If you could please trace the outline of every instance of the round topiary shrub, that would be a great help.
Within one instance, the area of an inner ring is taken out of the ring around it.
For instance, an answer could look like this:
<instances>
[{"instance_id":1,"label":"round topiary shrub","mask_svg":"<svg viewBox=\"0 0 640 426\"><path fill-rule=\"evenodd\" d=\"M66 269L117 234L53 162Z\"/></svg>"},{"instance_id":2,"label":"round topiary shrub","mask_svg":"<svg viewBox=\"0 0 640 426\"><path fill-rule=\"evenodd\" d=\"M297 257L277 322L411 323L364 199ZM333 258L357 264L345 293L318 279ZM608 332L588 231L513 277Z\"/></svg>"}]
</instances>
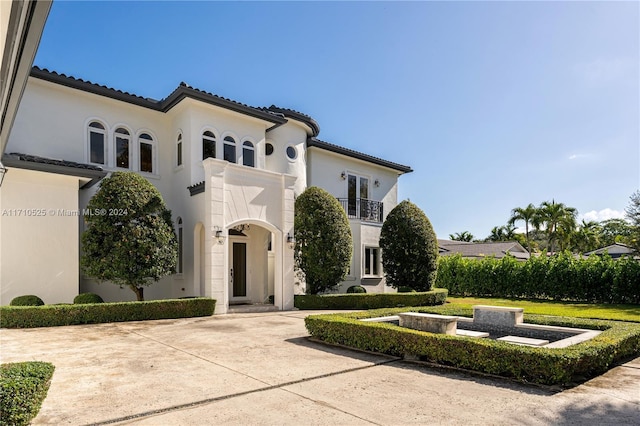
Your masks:
<instances>
[{"instance_id":1,"label":"round topiary shrub","mask_svg":"<svg viewBox=\"0 0 640 426\"><path fill-rule=\"evenodd\" d=\"M407 286L399 286L397 291L399 292L397 293L410 293L415 292L417 291L412 288Z\"/></svg>"},{"instance_id":2,"label":"round topiary shrub","mask_svg":"<svg viewBox=\"0 0 640 426\"><path fill-rule=\"evenodd\" d=\"M81 293L74 298L73 303L76 304L85 304L104 303L104 300L99 295L92 293Z\"/></svg>"},{"instance_id":3,"label":"round topiary shrub","mask_svg":"<svg viewBox=\"0 0 640 426\"><path fill-rule=\"evenodd\" d=\"M383 254L382 261L387 284L395 288L406 286L418 291L430 291L435 284L437 268L438 246L436 235L428 218L421 209L406 199L398 204L388 215L382 227L380 238L380 246Z\"/></svg>"},{"instance_id":4,"label":"round topiary shrub","mask_svg":"<svg viewBox=\"0 0 640 426\"><path fill-rule=\"evenodd\" d=\"M37 296L33 295L22 295L24 296L19 296L10 301L10 306L40 306L44 305L44 301Z\"/></svg>"},{"instance_id":5,"label":"round topiary shrub","mask_svg":"<svg viewBox=\"0 0 640 426\"><path fill-rule=\"evenodd\" d=\"M359 285L353 285L355 286L351 286L347 289L347 293L366 293L366 289L363 287Z\"/></svg>"}]
</instances>

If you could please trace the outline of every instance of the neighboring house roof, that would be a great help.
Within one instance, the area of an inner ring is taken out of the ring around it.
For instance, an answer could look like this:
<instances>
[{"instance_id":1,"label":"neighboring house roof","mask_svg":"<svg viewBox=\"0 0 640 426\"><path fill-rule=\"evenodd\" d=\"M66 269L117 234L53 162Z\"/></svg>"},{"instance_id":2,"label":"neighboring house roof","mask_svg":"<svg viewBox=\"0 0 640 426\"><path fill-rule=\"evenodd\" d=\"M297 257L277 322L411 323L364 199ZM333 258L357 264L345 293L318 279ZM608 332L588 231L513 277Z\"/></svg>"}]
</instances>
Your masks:
<instances>
[{"instance_id":1,"label":"neighboring house roof","mask_svg":"<svg viewBox=\"0 0 640 426\"><path fill-rule=\"evenodd\" d=\"M617 258L628 255L633 255L634 251L631 247L621 243L616 243L614 244L585 253L584 254L585 256L596 255L603 255L605 252L608 253L611 258Z\"/></svg>"},{"instance_id":2,"label":"neighboring house roof","mask_svg":"<svg viewBox=\"0 0 640 426\"><path fill-rule=\"evenodd\" d=\"M307 147L315 147L361 160L386 167L393 169L402 173L409 173L413 171L411 167L399 164L366 154L327 142L318 139L313 137L307 139Z\"/></svg>"},{"instance_id":3,"label":"neighboring house roof","mask_svg":"<svg viewBox=\"0 0 640 426\"><path fill-rule=\"evenodd\" d=\"M477 258L490 257L501 258L505 257L507 253L519 260L524 260L529 259L530 255L528 251L520 244L514 241L504 242L467 242L446 240L438 239L439 250L439 254L445 256L459 254L463 257L468 258Z\"/></svg>"},{"instance_id":4,"label":"neighboring house roof","mask_svg":"<svg viewBox=\"0 0 640 426\"><path fill-rule=\"evenodd\" d=\"M73 176L89 179L81 188L89 188L106 176L107 172L100 167L86 164L69 161L54 159L19 153L12 153L3 155L2 160L5 166L37 171Z\"/></svg>"}]
</instances>

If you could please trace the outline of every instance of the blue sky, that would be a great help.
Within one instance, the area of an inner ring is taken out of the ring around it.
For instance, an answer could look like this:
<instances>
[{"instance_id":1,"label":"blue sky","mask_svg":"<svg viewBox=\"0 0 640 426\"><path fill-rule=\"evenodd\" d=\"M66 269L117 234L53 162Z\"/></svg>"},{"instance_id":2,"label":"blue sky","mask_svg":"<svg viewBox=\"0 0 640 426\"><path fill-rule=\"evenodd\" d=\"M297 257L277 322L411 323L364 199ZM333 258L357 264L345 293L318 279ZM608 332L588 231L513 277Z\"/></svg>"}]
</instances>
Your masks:
<instances>
[{"instance_id":1,"label":"blue sky","mask_svg":"<svg viewBox=\"0 0 640 426\"><path fill-rule=\"evenodd\" d=\"M414 172L400 178L399 199L409 199L425 211L440 238L466 230L480 238L486 237L493 226L506 224L512 208L553 199L578 209L586 218L600 220L622 213L634 191L640 188L640 4L636 2L72 2L54 1L35 62L39 66L150 98L164 99L182 80L197 88L255 106L279 105L309 114L321 124L320 139L413 167Z\"/></svg>"}]
</instances>

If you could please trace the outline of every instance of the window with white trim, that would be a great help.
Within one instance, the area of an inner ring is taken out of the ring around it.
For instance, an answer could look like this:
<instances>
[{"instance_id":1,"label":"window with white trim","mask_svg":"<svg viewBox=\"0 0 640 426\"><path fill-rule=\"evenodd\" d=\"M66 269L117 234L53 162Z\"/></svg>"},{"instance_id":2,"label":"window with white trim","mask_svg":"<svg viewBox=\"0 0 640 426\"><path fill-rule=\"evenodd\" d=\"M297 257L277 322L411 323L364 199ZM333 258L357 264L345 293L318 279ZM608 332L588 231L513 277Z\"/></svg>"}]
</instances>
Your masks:
<instances>
[{"instance_id":1,"label":"window with white trim","mask_svg":"<svg viewBox=\"0 0 640 426\"><path fill-rule=\"evenodd\" d=\"M226 136L223 141L223 159L232 163L236 163L236 143L232 136Z\"/></svg>"},{"instance_id":2,"label":"window with white trim","mask_svg":"<svg viewBox=\"0 0 640 426\"><path fill-rule=\"evenodd\" d=\"M131 147L131 137L129 131L119 126L114 132L115 154L115 166L119 168L130 169Z\"/></svg>"},{"instance_id":3,"label":"window with white trim","mask_svg":"<svg viewBox=\"0 0 640 426\"><path fill-rule=\"evenodd\" d=\"M214 133L210 131L204 131L202 138L202 159L211 158L216 158L216 139Z\"/></svg>"},{"instance_id":4,"label":"window with white trim","mask_svg":"<svg viewBox=\"0 0 640 426\"><path fill-rule=\"evenodd\" d=\"M177 138L176 149L176 166L181 166L183 161L182 156L182 145L183 147L182 139L182 135L183 134L179 133Z\"/></svg>"},{"instance_id":5,"label":"window with white trim","mask_svg":"<svg viewBox=\"0 0 640 426\"><path fill-rule=\"evenodd\" d=\"M139 143L139 169L141 172L154 173L155 171L154 162L155 158L155 143L151 135L147 133L141 133L138 139Z\"/></svg>"},{"instance_id":6,"label":"window with white trim","mask_svg":"<svg viewBox=\"0 0 640 426\"><path fill-rule=\"evenodd\" d=\"M380 249L377 247L371 247L365 246L363 256L363 276L376 277L381 276L380 257Z\"/></svg>"},{"instance_id":7,"label":"window with white trim","mask_svg":"<svg viewBox=\"0 0 640 426\"><path fill-rule=\"evenodd\" d=\"M88 162L95 164L105 165L106 153L106 130L104 125L96 121L92 121L88 126Z\"/></svg>"},{"instance_id":8,"label":"window with white trim","mask_svg":"<svg viewBox=\"0 0 640 426\"><path fill-rule=\"evenodd\" d=\"M249 141L245 141L244 143L243 141L243 164L244 166L255 167L255 149L253 143Z\"/></svg>"}]
</instances>

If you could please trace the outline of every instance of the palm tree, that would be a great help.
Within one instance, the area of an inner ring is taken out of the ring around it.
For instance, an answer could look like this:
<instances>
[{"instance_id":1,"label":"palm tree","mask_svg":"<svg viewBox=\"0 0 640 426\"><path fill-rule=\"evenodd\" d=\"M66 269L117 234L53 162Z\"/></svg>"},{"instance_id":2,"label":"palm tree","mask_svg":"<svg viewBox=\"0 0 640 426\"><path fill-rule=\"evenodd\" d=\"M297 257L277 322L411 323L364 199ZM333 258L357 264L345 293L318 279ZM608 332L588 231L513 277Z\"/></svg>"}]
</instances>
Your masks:
<instances>
[{"instance_id":1,"label":"palm tree","mask_svg":"<svg viewBox=\"0 0 640 426\"><path fill-rule=\"evenodd\" d=\"M583 253L597 249L600 245L600 236L602 232L602 227L599 222L591 221L586 221L583 219L577 230L572 236L572 240L573 250Z\"/></svg>"},{"instance_id":2,"label":"palm tree","mask_svg":"<svg viewBox=\"0 0 640 426\"><path fill-rule=\"evenodd\" d=\"M571 233L575 230L576 222L577 210L562 203L556 203L553 199L552 202L545 201L540 206L538 210L538 215L536 222L544 224L548 240L548 247L550 252L554 253L555 244L556 240L560 240L561 248L565 248L565 244Z\"/></svg>"},{"instance_id":3,"label":"palm tree","mask_svg":"<svg viewBox=\"0 0 640 426\"><path fill-rule=\"evenodd\" d=\"M449 236L451 240L456 241L471 242L474 238L474 236L468 231L463 231L462 233L458 232L454 234L449 234Z\"/></svg>"},{"instance_id":4,"label":"palm tree","mask_svg":"<svg viewBox=\"0 0 640 426\"><path fill-rule=\"evenodd\" d=\"M531 252L531 246L529 232L529 224L535 227L534 223L537 216L538 210L531 202L527 207L523 208L517 207L511 210L511 217L508 222L512 227L517 221L522 220L525 222L525 238L527 246L528 251Z\"/></svg>"}]
</instances>

